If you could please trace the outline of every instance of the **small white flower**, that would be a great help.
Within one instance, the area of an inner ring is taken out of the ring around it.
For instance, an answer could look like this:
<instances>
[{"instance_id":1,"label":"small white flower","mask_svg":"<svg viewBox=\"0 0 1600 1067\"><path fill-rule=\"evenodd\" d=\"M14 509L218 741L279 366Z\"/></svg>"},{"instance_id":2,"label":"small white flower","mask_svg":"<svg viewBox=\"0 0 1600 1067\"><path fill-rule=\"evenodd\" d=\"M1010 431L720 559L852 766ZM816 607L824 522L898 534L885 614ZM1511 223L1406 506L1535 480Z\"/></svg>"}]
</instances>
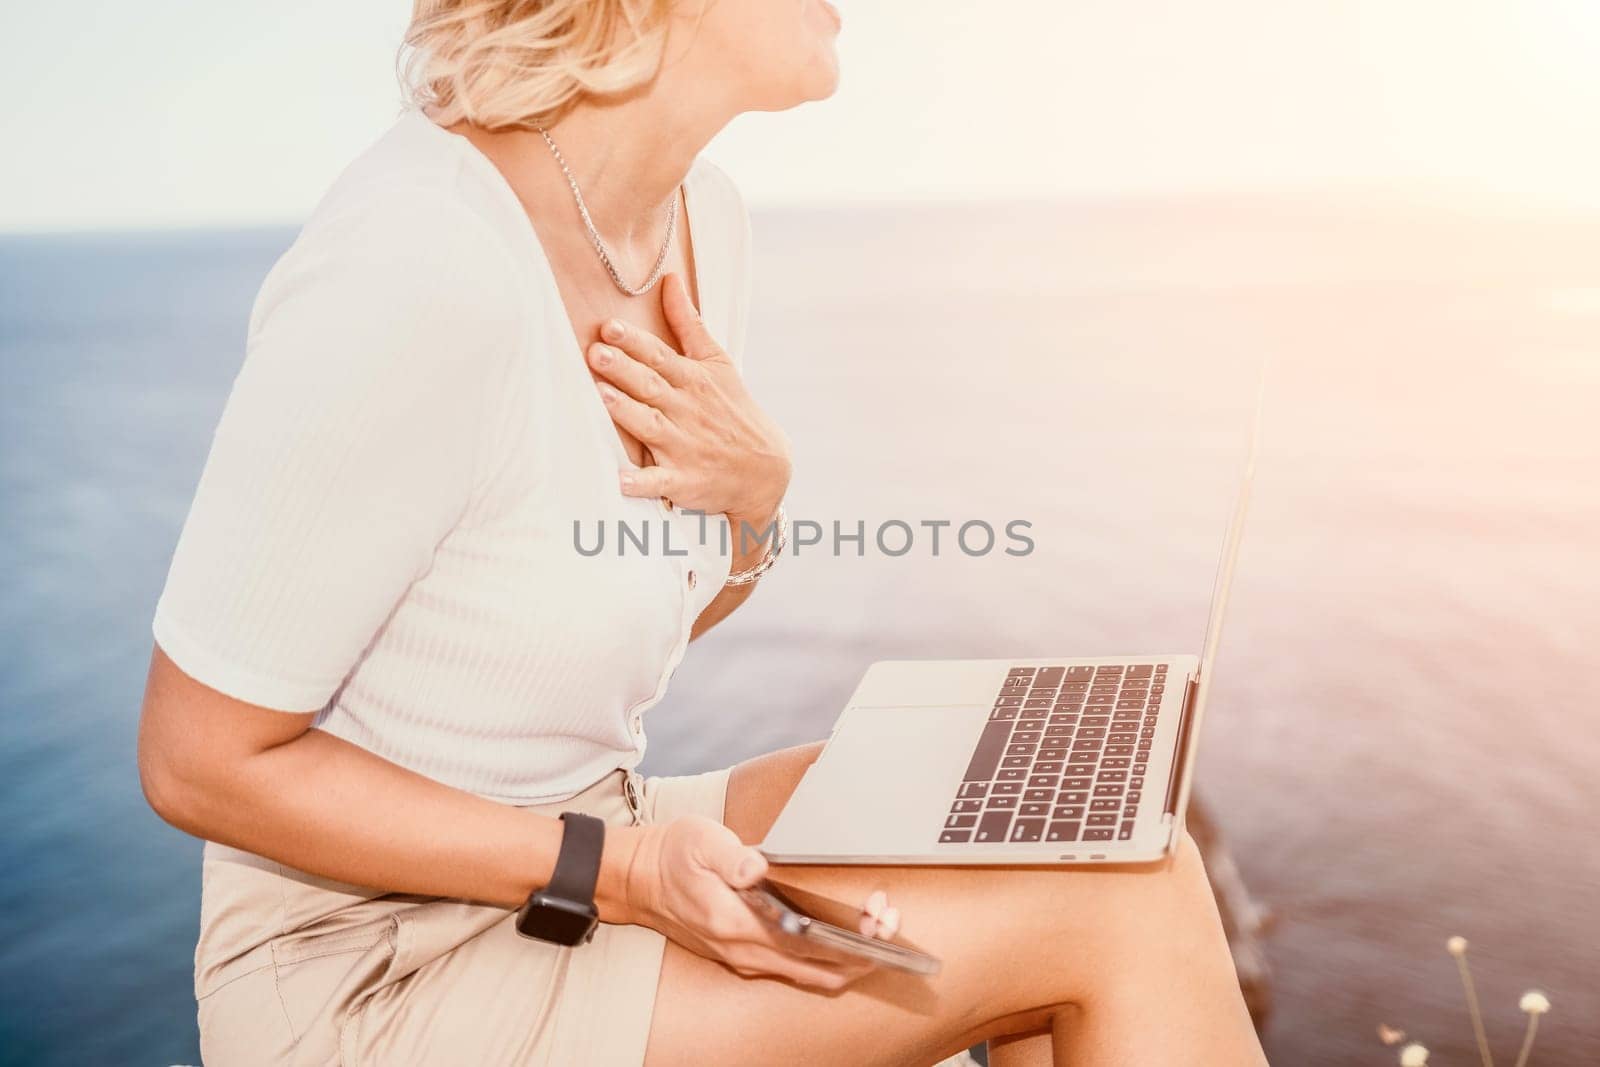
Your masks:
<instances>
[{"instance_id":1,"label":"small white flower","mask_svg":"<svg viewBox=\"0 0 1600 1067\"><path fill-rule=\"evenodd\" d=\"M1402 1048L1399 1060L1401 1067L1423 1067L1427 1064L1429 1052L1422 1044L1412 1043Z\"/></svg>"},{"instance_id":2,"label":"small white flower","mask_svg":"<svg viewBox=\"0 0 1600 1067\"><path fill-rule=\"evenodd\" d=\"M1447 940L1446 947L1450 955L1459 958L1465 955L1468 946L1468 942L1464 937L1458 936L1452 936Z\"/></svg>"},{"instance_id":3,"label":"small white flower","mask_svg":"<svg viewBox=\"0 0 1600 1067\"><path fill-rule=\"evenodd\" d=\"M1519 1009L1530 1015L1541 1015L1546 1013L1550 1010L1551 1004L1546 994L1537 990L1530 990L1523 995L1519 1002Z\"/></svg>"}]
</instances>

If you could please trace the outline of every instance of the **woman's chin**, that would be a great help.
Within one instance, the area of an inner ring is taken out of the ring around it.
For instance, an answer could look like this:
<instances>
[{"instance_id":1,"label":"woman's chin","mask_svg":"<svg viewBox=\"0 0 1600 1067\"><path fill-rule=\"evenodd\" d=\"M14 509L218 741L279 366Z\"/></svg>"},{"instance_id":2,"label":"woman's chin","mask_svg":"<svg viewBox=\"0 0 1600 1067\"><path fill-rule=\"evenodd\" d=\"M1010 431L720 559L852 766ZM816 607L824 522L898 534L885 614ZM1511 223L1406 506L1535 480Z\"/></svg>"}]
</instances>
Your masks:
<instances>
[{"instance_id":1,"label":"woman's chin","mask_svg":"<svg viewBox=\"0 0 1600 1067\"><path fill-rule=\"evenodd\" d=\"M826 67L816 72L812 79L813 83L813 92L806 98L810 100L821 100L832 96L837 90L840 78L840 70L836 55L830 57Z\"/></svg>"},{"instance_id":2,"label":"woman's chin","mask_svg":"<svg viewBox=\"0 0 1600 1067\"><path fill-rule=\"evenodd\" d=\"M836 56L830 54L823 59L815 61L797 75L788 80L781 89L772 88L761 94L763 100L747 105L751 110L771 112L785 111L808 102L819 101L832 96L838 88L840 73Z\"/></svg>"},{"instance_id":3,"label":"woman's chin","mask_svg":"<svg viewBox=\"0 0 1600 1067\"><path fill-rule=\"evenodd\" d=\"M840 77L840 64L837 49L833 40L819 43L816 52L804 71L802 82L806 100L820 100L832 96L838 88Z\"/></svg>"}]
</instances>

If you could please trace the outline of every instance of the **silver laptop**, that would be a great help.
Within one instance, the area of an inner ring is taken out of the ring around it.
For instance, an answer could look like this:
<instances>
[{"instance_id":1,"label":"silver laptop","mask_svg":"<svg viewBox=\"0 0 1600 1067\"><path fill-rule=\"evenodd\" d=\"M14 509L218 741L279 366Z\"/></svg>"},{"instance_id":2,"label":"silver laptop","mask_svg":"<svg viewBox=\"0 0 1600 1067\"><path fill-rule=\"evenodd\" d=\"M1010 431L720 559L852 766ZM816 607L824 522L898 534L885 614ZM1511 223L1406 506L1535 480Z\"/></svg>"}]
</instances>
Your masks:
<instances>
[{"instance_id":1,"label":"silver laptop","mask_svg":"<svg viewBox=\"0 0 1600 1067\"><path fill-rule=\"evenodd\" d=\"M870 665L823 747L759 847L773 862L804 864L1037 865L1137 863L1164 860L1179 836L1190 795L1197 745L1253 481L1265 375L1258 387L1243 480L1225 536L1201 655L1147 655L1037 660L881 661Z\"/></svg>"}]
</instances>

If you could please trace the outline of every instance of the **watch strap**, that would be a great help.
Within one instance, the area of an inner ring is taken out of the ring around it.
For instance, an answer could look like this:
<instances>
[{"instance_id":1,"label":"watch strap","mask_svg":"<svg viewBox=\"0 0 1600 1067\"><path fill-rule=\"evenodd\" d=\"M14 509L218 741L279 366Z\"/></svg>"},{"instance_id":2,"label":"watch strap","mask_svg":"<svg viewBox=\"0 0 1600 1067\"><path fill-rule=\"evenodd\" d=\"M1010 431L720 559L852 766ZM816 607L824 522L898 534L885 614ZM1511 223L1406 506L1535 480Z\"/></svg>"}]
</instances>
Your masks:
<instances>
[{"instance_id":1,"label":"watch strap","mask_svg":"<svg viewBox=\"0 0 1600 1067\"><path fill-rule=\"evenodd\" d=\"M556 863L550 880L542 892L562 899L582 903L593 903L603 848L605 823L602 819L584 813L568 811L560 814L563 825L563 834Z\"/></svg>"}]
</instances>

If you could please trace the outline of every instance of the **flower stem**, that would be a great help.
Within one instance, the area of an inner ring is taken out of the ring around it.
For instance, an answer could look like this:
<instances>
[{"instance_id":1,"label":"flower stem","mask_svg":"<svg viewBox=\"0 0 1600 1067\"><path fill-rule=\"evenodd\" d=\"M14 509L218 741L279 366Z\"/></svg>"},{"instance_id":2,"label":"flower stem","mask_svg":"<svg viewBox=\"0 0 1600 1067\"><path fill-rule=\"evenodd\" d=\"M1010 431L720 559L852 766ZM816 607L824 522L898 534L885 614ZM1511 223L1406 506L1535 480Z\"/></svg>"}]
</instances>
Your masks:
<instances>
[{"instance_id":1,"label":"flower stem","mask_svg":"<svg viewBox=\"0 0 1600 1067\"><path fill-rule=\"evenodd\" d=\"M1527 1067L1530 1058L1538 1023L1539 1014L1530 1012L1528 1016L1528 1024L1523 1043L1515 1067Z\"/></svg>"},{"instance_id":2,"label":"flower stem","mask_svg":"<svg viewBox=\"0 0 1600 1067\"><path fill-rule=\"evenodd\" d=\"M1488 1043L1476 992L1465 957L1461 955L1456 957L1466 995L1471 1020L1483 1067L1494 1067L1493 1058Z\"/></svg>"}]
</instances>

